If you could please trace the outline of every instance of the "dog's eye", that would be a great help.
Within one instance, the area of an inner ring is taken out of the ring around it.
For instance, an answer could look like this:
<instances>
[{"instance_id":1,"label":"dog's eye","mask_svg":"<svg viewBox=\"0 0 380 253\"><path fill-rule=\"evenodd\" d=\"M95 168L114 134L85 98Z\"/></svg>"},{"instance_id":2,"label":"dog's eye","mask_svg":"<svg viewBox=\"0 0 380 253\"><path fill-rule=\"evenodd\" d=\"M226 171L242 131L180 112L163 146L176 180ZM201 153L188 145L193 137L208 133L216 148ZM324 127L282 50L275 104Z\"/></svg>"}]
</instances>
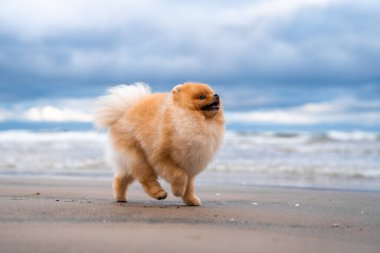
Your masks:
<instances>
[{"instance_id":1,"label":"dog's eye","mask_svg":"<svg viewBox=\"0 0 380 253\"><path fill-rule=\"evenodd\" d=\"M200 94L199 99L202 100L206 99L206 96L205 95L201 95Z\"/></svg>"}]
</instances>

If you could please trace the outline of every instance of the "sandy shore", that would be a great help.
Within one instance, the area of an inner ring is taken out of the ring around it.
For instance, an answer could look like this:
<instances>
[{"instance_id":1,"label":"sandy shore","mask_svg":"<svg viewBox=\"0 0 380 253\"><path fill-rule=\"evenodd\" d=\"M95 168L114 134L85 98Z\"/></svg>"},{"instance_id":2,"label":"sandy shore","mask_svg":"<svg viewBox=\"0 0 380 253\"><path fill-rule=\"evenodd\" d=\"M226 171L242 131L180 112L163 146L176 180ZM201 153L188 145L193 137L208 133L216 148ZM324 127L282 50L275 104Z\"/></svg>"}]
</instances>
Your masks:
<instances>
[{"instance_id":1,"label":"sandy shore","mask_svg":"<svg viewBox=\"0 0 380 253\"><path fill-rule=\"evenodd\" d=\"M0 178L0 252L184 252L364 252L380 252L380 193L318 190L222 185L198 185L198 193L204 204L200 207L186 207L176 198L170 195L167 200L157 201L146 196L138 184L134 184L129 193L129 203L113 203L110 181L100 180L80 180L13 178Z\"/></svg>"}]
</instances>

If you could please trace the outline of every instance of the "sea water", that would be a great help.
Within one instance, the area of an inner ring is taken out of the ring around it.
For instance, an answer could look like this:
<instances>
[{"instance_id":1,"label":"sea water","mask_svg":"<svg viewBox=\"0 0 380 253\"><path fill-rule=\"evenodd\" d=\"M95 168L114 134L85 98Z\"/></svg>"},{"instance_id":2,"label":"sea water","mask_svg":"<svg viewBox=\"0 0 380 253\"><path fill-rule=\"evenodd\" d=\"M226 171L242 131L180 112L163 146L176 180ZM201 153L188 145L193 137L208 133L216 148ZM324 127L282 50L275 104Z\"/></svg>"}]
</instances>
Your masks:
<instances>
[{"instance_id":1,"label":"sea water","mask_svg":"<svg viewBox=\"0 0 380 253\"><path fill-rule=\"evenodd\" d=\"M198 177L198 184L211 183L308 187L369 190L380 190L380 135L376 133L362 132L344 132L332 131L324 133L313 133L239 132L227 131L223 146L205 172ZM88 131L60 131L44 132L22 131L0 131L0 176L76 177L107 178L112 178L112 170L106 162L104 154L107 141L106 134L102 132Z\"/></svg>"}]
</instances>

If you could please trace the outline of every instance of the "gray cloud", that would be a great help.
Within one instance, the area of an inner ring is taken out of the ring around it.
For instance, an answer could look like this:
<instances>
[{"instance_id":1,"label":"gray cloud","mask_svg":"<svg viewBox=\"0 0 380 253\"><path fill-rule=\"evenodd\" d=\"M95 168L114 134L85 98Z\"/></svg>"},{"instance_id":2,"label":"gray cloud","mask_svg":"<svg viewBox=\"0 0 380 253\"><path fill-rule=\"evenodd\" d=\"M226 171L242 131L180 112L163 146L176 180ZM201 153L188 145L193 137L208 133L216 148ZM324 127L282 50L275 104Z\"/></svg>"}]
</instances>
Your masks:
<instances>
[{"instance_id":1,"label":"gray cloud","mask_svg":"<svg viewBox=\"0 0 380 253\"><path fill-rule=\"evenodd\" d=\"M0 6L0 41L2 48L0 55L0 87L2 91L1 99L34 96L70 96L84 94L94 95L109 84L143 81L157 85L158 89L166 89L178 82L189 80L198 80L218 84L228 90L228 85L238 85L248 88L270 85L278 87L297 85L315 85L323 86L336 85L352 87L370 83L377 85L380 81L380 35L377 31L379 6L375 0L369 1L312 0L306 1L293 0L289 1L197 1L189 3L185 1L70 1L1 1Z\"/></svg>"}]
</instances>

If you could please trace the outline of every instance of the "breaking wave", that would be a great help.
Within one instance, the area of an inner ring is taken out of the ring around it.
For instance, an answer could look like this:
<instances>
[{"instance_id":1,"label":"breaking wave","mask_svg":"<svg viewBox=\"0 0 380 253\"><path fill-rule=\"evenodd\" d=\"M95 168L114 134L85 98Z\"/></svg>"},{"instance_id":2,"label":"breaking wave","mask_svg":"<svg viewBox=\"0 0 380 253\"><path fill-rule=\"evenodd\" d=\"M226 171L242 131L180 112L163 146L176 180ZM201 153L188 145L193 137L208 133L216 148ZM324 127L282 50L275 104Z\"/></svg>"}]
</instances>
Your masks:
<instances>
[{"instance_id":1,"label":"breaking wave","mask_svg":"<svg viewBox=\"0 0 380 253\"><path fill-rule=\"evenodd\" d=\"M238 132L228 131L222 148L208 170L221 173L247 173L249 180L255 183L268 182L280 182L286 180L290 185L304 183L308 185L337 182L349 186L354 182L364 187L370 183L372 188L380 189L380 137L379 133L363 132L346 132L332 131L318 134L305 132L295 133L257 132ZM106 145L106 134L94 131L82 132L77 131L59 132L3 131L0 135L0 175L16 175L101 176L110 177L112 173L104 157L104 149Z\"/></svg>"}]
</instances>

